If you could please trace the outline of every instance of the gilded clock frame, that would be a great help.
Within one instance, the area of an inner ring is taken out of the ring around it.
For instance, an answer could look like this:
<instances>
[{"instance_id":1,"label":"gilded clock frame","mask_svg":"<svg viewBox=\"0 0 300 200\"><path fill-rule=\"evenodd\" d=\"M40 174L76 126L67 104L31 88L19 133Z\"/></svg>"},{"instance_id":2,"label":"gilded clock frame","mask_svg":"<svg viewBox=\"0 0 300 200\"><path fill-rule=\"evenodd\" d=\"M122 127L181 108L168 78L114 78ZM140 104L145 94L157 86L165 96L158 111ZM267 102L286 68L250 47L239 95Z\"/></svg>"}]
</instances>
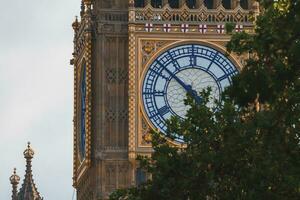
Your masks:
<instances>
[{"instance_id":1,"label":"gilded clock frame","mask_svg":"<svg viewBox=\"0 0 300 200\"><path fill-rule=\"evenodd\" d=\"M182 44L194 42L209 46L223 53L227 52L225 46L232 36L225 33L224 27L226 22L227 17L234 20L238 27L242 27L243 31L251 34L254 30L254 26L253 22L248 20L252 15L255 19L259 12L259 6L255 4L253 15L247 10L242 9L238 4L234 10L227 10L220 4L215 9L209 10L202 5L197 9L190 9L185 5L178 9L173 9L166 5L161 8L153 8L149 3L143 8L134 8L134 0L129 0L129 28L128 26L129 34L129 114L128 158L134 165L137 154L150 155L152 150L150 142L147 142L143 136L143 131L148 131L154 128L146 115L142 103L141 92L141 83L146 70L155 57L160 54L166 49ZM231 53L230 59L237 68L241 70L245 59L249 55L244 55L238 56ZM163 14L178 15L181 20L177 21ZM206 29L205 32L200 32L199 25L205 25ZM159 20L151 20L154 15L162 16ZM196 21L188 21L187 19L193 16L197 16ZM213 21L208 20L208 16L213 16ZM168 32L164 30L166 24L169 28ZM182 30L182 27L188 27L188 31ZM219 31L221 26L224 31ZM147 55L145 57L145 51L148 51ZM179 145L171 141L173 145Z\"/></svg>"},{"instance_id":2,"label":"gilded clock frame","mask_svg":"<svg viewBox=\"0 0 300 200\"><path fill-rule=\"evenodd\" d=\"M186 39L187 35L177 34L163 34L151 33L153 34L145 33L132 33L129 43L130 44L129 48L134 48L129 50L129 56L130 60L129 67L129 83L130 87L129 94L130 101L129 102L129 127L135 127L129 129L129 157L133 161L137 155L141 154L146 155L150 155L152 151L150 142L146 141L143 133L144 121L149 128L148 130L156 130L146 115L143 105L141 91L143 80L147 69L154 59L166 50L179 45L188 44L192 44L190 43L205 45L217 50L225 54L226 52L225 44L230 40L230 36L226 35L212 37L205 35L198 36L200 35L189 34L190 39ZM231 54L229 57L230 61L236 66L238 70L242 69L241 57ZM143 49L152 49L156 52L149 52L150 55L145 62ZM157 48L146 47L145 45L153 44L160 43L159 47ZM172 145L182 145L182 144L169 140Z\"/></svg>"},{"instance_id":3,"label":"gilded clock frame","mask_svg":"<svg viewBox=\"0 0 300 200\"><path fill-rule=\"evenodd\" d=\"M157 57L169 49L171 49L178 46L189 44L197 44L202 45L213 48L214 49L220 52L224 55L225 55L226 51L224 48L217 45L213 43L203 40L194 40L184 39L186 40L175 41L171 40L167 43L151 56L149 60L146 62L142 68L141 72L139 74L139 82L138 93L139 101L138 99L139 104L138 106L141 113L138 118L138 119L142 119L146 120L147 124L150 128L152 130L156 130L156 127L151 122L148 117L145 110L142 100L142 92L143 82L148 69ZM139 147L148 147L151 145L144 145L142 139L143 141L143 136L140 135L142 127L142 123L139 123L138 141ZM234 57L230 56L228 56L229 59L234 65L237 69L239 72L241 69L241 64L237 62L237 61ZM175 141L169 140L168 140L171 144L176 145L183 145L180 143ZM142 43L141 41L138 43Z\"/></svg>"}]
</instances>

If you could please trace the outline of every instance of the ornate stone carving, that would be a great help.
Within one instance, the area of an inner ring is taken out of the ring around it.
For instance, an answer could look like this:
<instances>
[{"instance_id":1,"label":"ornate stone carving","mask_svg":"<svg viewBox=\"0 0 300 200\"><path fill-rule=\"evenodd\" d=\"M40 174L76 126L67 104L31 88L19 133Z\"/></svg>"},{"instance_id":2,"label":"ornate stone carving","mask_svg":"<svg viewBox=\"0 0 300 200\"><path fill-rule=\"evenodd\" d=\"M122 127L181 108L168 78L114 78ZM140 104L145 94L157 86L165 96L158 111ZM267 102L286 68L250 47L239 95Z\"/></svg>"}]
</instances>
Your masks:
<instances>
[{"instance_id":1,"label":"ornate stone carving","mask_svg":"<svg viewBox=\"0 0 300 200\"><path fill-rule=\"evenodd\" d=\"M159 51L162 47L171 41L153 40L144 40L140 43L142 43L142 56L143 54L142 61L142 62L143 67L152 56L155 52Z\"/></svg>"},{"instance_id":2,"label":"ornate stone carving","mask_svg":"<svg viewBox=\"0 0 300 200\"><path fill-rule=\"evenodd\" d=\"M117 69L115 68L106 68L105 71L105 76L107 83L111 84L115 84L117 81Z\"/></svg>"},{"instance_id":3,"label":"ornate stone carving","mask_svg":"<svg viewBox=\"0 0 300 200\"><path fill-rule=\"evenodd\" d=\"M20 177L16 174L16 169L14 169L14 174L10 177L10 181L13 187L12 196L12 200L16 200L20 199L25 200L43 200L43 199L38 191L36 186L34 182L32 171L32 161L34 154L34 152L30 145L30 143L29 142L27 148L23 153L24 157L26 160L26 172L24 180L19 192L18 192L17 188L20 181Z\"/></svg>"},{"instance_id":4,"label":"ornate stone carving","mask_svg":"<svg viewBox=\"0 0 300 200\"><path fill-rule=\"evenodd\" d=\"M233 9L225 9L220 3L216 9L208 9L203 5L196 9L190 8L185 4L181 7L177 9L172 9L167 5L162 8L153 8L149 3L146 7L142 8L135 8L135 17L134 21L137 22L143 23L151 21L155 22L172 22L170 23L182 22L197 23L201 22L214 23L222 21L223 22L237 22L252 23L250 20L252 15L249 10L245 10L239 6ZM203 17L206 15L207 17Z\"/></svg>"},{"instance_id":5,"label":"ornate stone carving","mask_svg":"<svg viewBox=\"0 0 300 200\"><path fill-rule=\"evenodd\" d=\"M123 164L119 164L118 169L119 167L118 172L118 186L119 188L123 188L127 186L129 182L128 179L128 177L129 167L127 163Z\"/></svg>"},{"instance_id":6,"label":"ornate stone carving","mask_svg":"<svg viewBox=\"0 0 300 200\"><path fill-rule=\"evenodd\" d=\"M125 84L128 79L128 70L125 68L106 68L105 71L105 78L107 82L107 83L112 84Z\"/></svg>"},{"instance_id":7,"label":"ornate stone carving","mask_svg":"<svg viewBox=\"0 0 300 200\"><path fill-rule=\"evenodd\" d=\"M117 182L116 175L116 165L112 164L107 164L105 167L105 181L106 185L105 186L107 191L113 191L116 187L116 180Z\"/></svg>"},{"instance_id":8,"label":"ornate stone carving","mask_svg":"<svg viewBox=\"0 0 300 200\"><path fill-rule=\"evenodd\" d=\"M139 134L142 138L141 137L142 141L141 139L141 145L146 146L151 146L151 142L152 138L151 133L151 129L148 124L144 118L145 117L142 117L141 122L141 133Z\"/></svg>"}]
</instances>

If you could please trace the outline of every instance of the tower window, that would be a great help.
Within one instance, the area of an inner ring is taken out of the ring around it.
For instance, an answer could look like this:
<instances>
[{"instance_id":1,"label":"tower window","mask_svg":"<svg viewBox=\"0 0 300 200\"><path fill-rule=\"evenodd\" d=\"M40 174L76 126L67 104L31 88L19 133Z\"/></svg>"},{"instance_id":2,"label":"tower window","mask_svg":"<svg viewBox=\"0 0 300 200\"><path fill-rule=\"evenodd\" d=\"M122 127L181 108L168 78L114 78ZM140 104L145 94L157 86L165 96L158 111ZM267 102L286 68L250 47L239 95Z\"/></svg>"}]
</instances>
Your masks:
<instances>
[{"instance_id":1,"label":"tower window","mask_svg":"<svg viewBox=\"0 0 300 200\"><path fill-rule=\"evenodd\" d=\"M179 8L179 0L169 0L168 2L171 8Z\"/></svg>"},{"instance_id":2,"label":"tower window","mask_svg":"<svg viewBox=\"0 0 300 200\"><path fill-rule=\"evenodd\" d=\"M142 184L146 182L146 175L145 170L144 172L141 168L137 168L136 173L136 181L137 185L138 185Z\"/></svg>"},{"instance_id":3,"label":"tower window","mask_svg":"<svg viewBox=\"0 0 300 200\"><path fill-rule=\"evenodd\" d=\"M151 0L151 3L152 7L157 8L161 8L162 6L162 0Z\"/></svg>"},{"instance_id":4,"label":"tower window","mask_svg":"<svg viewBox=\"0 0 300 200\"><path fill-rule=\"evenodd\" d=\"M186 0L186 3L189 8L195 8L196 6L196 0Z\"/></svg>"},{"instance_id":5,"label":"tower window","mask_svg":"<svg viewBox=\"0 0 300 200\"><path fill-rule=\"evenodd\" d=\"M204 5L209 9L213 9L213 0L204 0Z\"/></svg>"},{"instance_id":6,"label":"tower window","mask_svg":"<svg viewBox=\"0 0 300 200\"><path fill-rule=\"evenodd\" d=\"M225 9L231 9L231 0L222 0L222 4Z\"/></svg>"},{"instance_id":7,"label":"tower window","mask_svg":"<svg viewBox=\"0 0 300 200\"><path fill-rule=\"evenodd\" d=\"M248 9L248 0L240 0L240 6L244 9Z\"/></svg>"},{"instance_id":8,"label":"tower window","mask_svg":"<svg viewBox=\"0 0 300 200\"><path fill-rule=\"evenodd\" d=\"M135 7L140 8L145 6L144 0L135 0L134 5Z\"/></svg>"}]
</instances>

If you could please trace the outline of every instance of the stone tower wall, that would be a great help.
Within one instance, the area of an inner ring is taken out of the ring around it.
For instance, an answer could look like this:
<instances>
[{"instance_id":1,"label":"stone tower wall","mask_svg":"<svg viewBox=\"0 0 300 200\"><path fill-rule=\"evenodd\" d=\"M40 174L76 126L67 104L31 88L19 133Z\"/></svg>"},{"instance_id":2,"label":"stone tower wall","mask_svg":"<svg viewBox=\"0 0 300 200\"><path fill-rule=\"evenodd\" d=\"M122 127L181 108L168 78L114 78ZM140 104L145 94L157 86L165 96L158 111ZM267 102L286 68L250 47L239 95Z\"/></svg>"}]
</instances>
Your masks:
<instances>
[{"instance_id":1,"label":"stone tower wall","mask_svg":"<svg viewBox=\"0 0 300 200\"><path fill-rule=\"evenodd\" d=\"M249 19L250 13L237 5L239 0L231 0L231 9L225 9L221 6L222 0L213 0L213 9L206 9L203 5L204 0L195 0L195 7L191 8L184 4L184 0L179 0L179 8L171 8L167 6L168 0L162 0L162 5L156 8L150 6L151 0L144 0L144 8L134 8L134 0L83 0L81 22L75 21L73 27L75 31L74 50L74 58L71 62L75 65L74 82L74 182L74 186L77 190L77 200L93 200L106 199L111 192L118 188L124 188L135 184L136 166L135 159L137 155L150 155L152 151L151 144L147 140L150 128L149 124L143 114L139 100L139 84L142 79L142 72L147 67L147 63L152 59L154 54L174 44L182 43L192 40L198 42L207 42L213 46L224 47L230 36L218 32L219 27L229 21L235 22L246 31L250 32L253 28L252 23ZM78 154L78 148L80 131L79 125L79 86L80 68L82 60L87 60L87 84L91 94L88 94L89 110L87 117L87 143L85 159L81 160ZM248 9L254 9L253 0L248 0ZM201 33L199 25L207 25L205 32ZM91 15L86 10L86 6L91 2ZM182 25L189 25L189 31L182 31ZM165 25L170 25L167 32Z\"/></svg>"}]
</instances>

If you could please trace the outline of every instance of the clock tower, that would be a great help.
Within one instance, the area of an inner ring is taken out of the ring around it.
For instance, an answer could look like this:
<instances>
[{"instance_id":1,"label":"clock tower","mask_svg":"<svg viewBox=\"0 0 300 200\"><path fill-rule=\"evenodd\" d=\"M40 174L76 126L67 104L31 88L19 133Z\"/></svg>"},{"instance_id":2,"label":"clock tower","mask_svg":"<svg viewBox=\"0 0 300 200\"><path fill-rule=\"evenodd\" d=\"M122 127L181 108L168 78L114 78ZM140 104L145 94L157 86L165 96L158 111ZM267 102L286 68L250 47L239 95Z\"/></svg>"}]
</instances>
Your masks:
<instances>
[{"instance_id":1,"label":"clock tower","mask_svg":"<svg viewBox=\"0 0 300 200\"><path fill-rule=\"evenodd\" d=\"M144 181L146 177L135 159L137 155L151 155L150 130L160 130L163 136L166 129L165 122L172 116L184 117L186 110L183 101L188 91L197 101L201 101L200 91L208 86L212 88L212 99L218 99L220 94L231 82L231 77L242 69L243 59L246 55L240 56L234 55L226 56L226 44L230 39L230 35L225 33L225 23L234 23L236 32L244 31L249 33L253 32L253 22L258 12L258 4L253 0L82 0L80 18L75 20L72 25L75 33L73 58L71 62L74 66L74 154L73 183L77 191L77 200L90 200L107 199L109 194L116 189L129 187ZM176 145L180 145L180 138L170 142Z\"/></svg>"}]
</instances>

